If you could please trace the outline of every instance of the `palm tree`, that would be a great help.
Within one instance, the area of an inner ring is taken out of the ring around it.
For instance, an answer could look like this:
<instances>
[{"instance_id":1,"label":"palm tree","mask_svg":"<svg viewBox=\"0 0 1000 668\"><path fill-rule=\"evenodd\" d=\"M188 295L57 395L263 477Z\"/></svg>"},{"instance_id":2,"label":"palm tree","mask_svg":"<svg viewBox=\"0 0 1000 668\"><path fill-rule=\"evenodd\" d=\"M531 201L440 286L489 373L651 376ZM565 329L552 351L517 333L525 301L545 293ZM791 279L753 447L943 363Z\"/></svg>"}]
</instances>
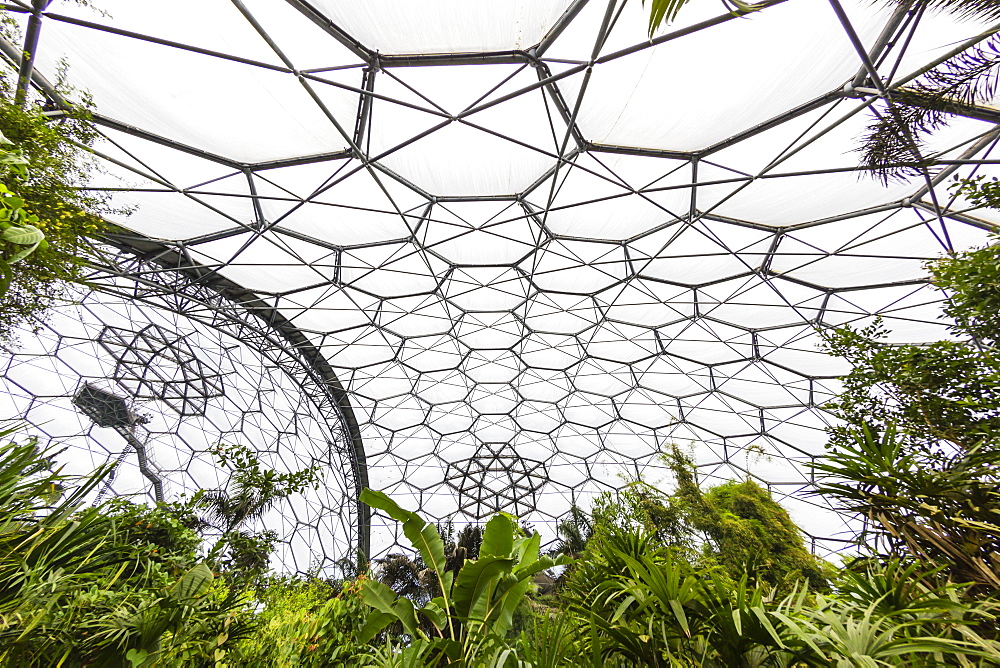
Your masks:
<instances>
[{"instance_id":1,"label":"palm tree","mask_svg":"<svg viewBox=\"0 0 1000 668\"><path fill-rule=\"evenodd\" d=\"M579 557L584 551L593 533L593 524L589 515L583 510L574 504L571 507L567 517L559 522L557 527L558 543L551 553L562 554L575 558Z\"/></svg>"},{"instance_id":2,"label":"palm tree","mask_svg":"<svg viewBox=\"0 0 1000 668\"><path fill-rule=\"evenodd\" d=\"M319 484L320 469L318 465L290 473L280 473L264 465L254 450L246 445L218 445L213 451L220 464L229 469L230 475L224 487L218 489L200 490L190 501L191 510L200 511L198 530L214 529L218 537L207 559L224 567L231 581L237 580L249 584L265 571L277 535L271 531L257 533L246 529L249 525L259 520L278 502Z\"/></svg>"}]
</instances>

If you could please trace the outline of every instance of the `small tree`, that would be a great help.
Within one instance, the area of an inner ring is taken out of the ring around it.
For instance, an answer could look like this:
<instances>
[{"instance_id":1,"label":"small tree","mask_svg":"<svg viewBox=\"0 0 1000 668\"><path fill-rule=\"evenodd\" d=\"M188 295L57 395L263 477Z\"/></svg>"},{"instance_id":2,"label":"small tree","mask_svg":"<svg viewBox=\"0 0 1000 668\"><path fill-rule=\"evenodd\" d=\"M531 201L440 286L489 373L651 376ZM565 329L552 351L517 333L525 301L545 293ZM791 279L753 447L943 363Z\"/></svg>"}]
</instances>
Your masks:
<instances>
[{"instance_id":1,"label":"small tree","mask_svg":"<svg viewBox=\"0 0 1000 668\"><path fill-rule=\"evenodd\" d=\"M223 488L199 490L182 508L182 512L193 512L199 514L201 531L216 532L216 541L207 558L222 569L230 582L244 586L254 584L266 571L277 535L274 531L255 532L248 529L249 525L260 519L278 502L319 484L321 466L317 464L297 471L282 473L264 466L255 452L247 446L239 444L227 444L216 446L214 453L221 466L229 471L229 478Z\"/></svg>"},{"instance_id":2,"label":"small tree","mask_svg":"<svg viewBox=\"0 0 1000 668\"><path fill-rule=\"evenodd\" d=\"M842 508L867 517L867 537L876 538L885 553L937 565L956 582L974 582L973 595L993 595L1000 591L1000 358L996 347L1000 325L1000 248L995 243L980 249L955 255L930 265L931 281L950 295L944 312L955 322L950 329L955 338L922 345L893 345L884 340L887 333L878 322L865 329L842 328L827 334L827 350L848 359L855 368L844 378L844 391L830 406L844 424L831 430L830 453L815 468L828 476L817 492L838 500ZM984 204L997 205L995 191L967 181L959 185Z\"/></svg>"}]
</instances>

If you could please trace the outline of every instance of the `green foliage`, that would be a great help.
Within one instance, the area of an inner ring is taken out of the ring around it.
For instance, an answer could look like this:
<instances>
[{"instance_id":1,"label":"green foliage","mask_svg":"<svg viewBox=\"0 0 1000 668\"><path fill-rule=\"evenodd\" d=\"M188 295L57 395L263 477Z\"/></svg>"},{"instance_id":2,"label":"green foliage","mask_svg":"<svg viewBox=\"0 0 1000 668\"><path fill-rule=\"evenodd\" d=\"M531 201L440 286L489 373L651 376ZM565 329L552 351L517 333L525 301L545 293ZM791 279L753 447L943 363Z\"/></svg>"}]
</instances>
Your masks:
<instances>
[{"instance_id":1,"label":"green foliage","mask_svg":"<svg viewBox=\"0 0 1000 668\"><path fill-rule=\"evenodd\" d=\"M1000 260L996 245L950 257L930 266L934 283L953 294L945 310L955 323L951 328L956 339L917 345L892 345L883 340L886 333L878 322L862 331L844 327L827 335L828 350L847 358L855 367L844 380L844 391L830 406L845 423L831 431L831 451L815 468L827 475L818 492L838 501L842 508L868 518L868 534L876 538L890 556L915 558L939 567L956 582L974 582L971 594L980 597L995 596L1000 586L1000 436L1000 364L996 354ZM980 196L989 199L992 191L983 190Z\"/></svg>"},{"instance_id":2,"label":"green foliage","mask_svg":"<svg viewBox=\"0 0 1000 668\"><path fill-rule=\"evenodd\" d=\"M862 164L883 182L924 176L934 164L934 157L926 142L936 132L947 125L953 115L961 115L965 107L987 104L993 99L997 90L1000 61L1000 37L990 30L984 39L936 66L926 70L907 86L894 89L892 101L880 109L872 108L874 119L868 126L859 148ZM914 5L911 0L889 0L906 9L916 6L937 8L963 18L985 19L991 22L1000 16L1000 8L991 0L922 0Z\"/></svg>"},{"instance_id":3,"label":"green foliage","mask_svg":"<svg viewBox=\"0 0 1000 668\"><path fill-rule=\"evenodd\" d=\"M591 647L601 647L597 642L584 642L584 626L574 614L562 608L542 608L534 613L530 626L520 632L516 640L519 658L523 665L529 665L533 668L559 668L564 667L583 668L587 667L602 668L611 664L602 657L600 651L594 652Z\"/></svg>"},{"instance_id":4,"label":"green foliage","mask_svg":"<svg viewBox=\"0 0 1000 668\"><path fill-rule=\"evenodd\" d=\"M524 538L513 517L501 513L490 519L483 530L478 557L465 562L456 573L447 569L445 545L436 527L413 512L403 509L385 494L366 489L361 496L362 501L401 522L404 533L418 551L437 581L440 594L417 608L410 599L399 597L391 588L373 579L363 582L363 601L372 610L362 633L362 640L372 639L391 623L398 623L411 642L398 652L388 650L374 654L374 660L382 665L394 665L419 660L430 666L436 662L472 666L484 665L503 666L517 661L515 651L507 642L515 611L533 587L533 577L551 567L568 563L568 559L539 556L540 537L537 533Z\"/></svg>"},{"instance_id":5,"label":"green foliage","mask_svg":"<svg viewBox=\"0 0 1000 668\"><path fill-rule=\"evenodd\" d=\"M40 107L33 104L22 107L14 102L10 82L0 79L0 196L0 313L0 340L8 338L17 325L41 314L53 301L62 295L66 281L80 281L84 263L80 256L86 237L96 236L105 226L100 215L119 211L110 207L107 199L80 188L98 167L85 150L98 135L86 121L86 111L74 111L49 117Z\"/></svg>"},{"instance_id":6,"label":"green foliage","mask_svg":"<svg viewBox=\"0 0 1000 668\"><path fill-rule=\"evenodd\" d=\"M335 584L314 578L273 578L261 589L260 602L264 607L258 616L260 627L253 635L240 642L239 651L243 665L282 668L335 668L360 665L361 657L369 649L358 640L365 616L365 607L361 598L362 581L347 582L339 590Z\"/></svg>"},{"instance_id":7,"label":"green foliage","mask_svg":"<svg viewBox=\"0 0 1000 668\"><path fill-rule=\"evenodd\" d=\"M651 0L650 5L649 34L651 38L656 31L662 24L670 24L676 19L680 12L691 0ZM728 4L732 5L731 13L735 16L740 16L763 9L772 3L767 2L747 3L740 0L728 0Z\"/></svg>"},{"instance_id":8,"label":"green foliage","mask_svg":"<svg viewBox=\"0 0 1000 668\"><path fill-rule=\"evenodd\" d=\"M571 579L567 599L578 625L582 656L598 655L607 665L687 666L881 666L991 665L1000 659L1000 645L982 635L980 630L995 625L997 608L995 603L975 603L963 598L961 588L938 580L934 571L927 572L897 562L868 564L857 571L849 571L836 583L835 595L812 593L804 583L779 600L769 586L752 586L745 576L733 580L720 567L693 564L672 548L663 547L649 534L614 531L607 535L604 549L579 565Z\"/></svg>"},{"instance_id":9,"label":"green foliage","mask_svg":"<svg viewBox=\"0 0 1000 668\"><path fill-rule=\"evenodd\" d=\"M963 333L979 343L981 352L988 353L992 362L1000 330L1000 246L995 242L982 248L943 259L930 266L933 283L950 291L951 296L945 308L945 313L955 321L957 332ZM989 206L1000 207L1000 197L993 193L985 204ZM986 193L985 184L979 192Z\"/></svg>"},{"instance_id":10,"label":"green foliage","mask_svg":"<svg viewBox=\"0 0 1000 668\"><path fill-rule=\"evenodd\" d=\"M804 577L813 589L824 589L830 568L806 550L802 534L781 505L774 501L769 492L750 479L722 483L703 492L697 480L695 467L675 446L666 457L675 478L676 489L670 500L675 512L683 518L683 526L706 539L703 544L707 555L720 564L732 578L738 579L744 573L752 581L785 588Z\"/></svg>"},{"instance_id":11,"label":"green foliage","mask_svg":"<svg viewBox=\"0 0 1000 668\"><path fill-rule=\"evenodd\" d=\"M890 608L883 599L870 600L866 605L856 599L818 595L805 606L803 597L786 599L771 613L782 636L783 643L803 665L888 666L996 665L1000 658L1000 645L981 636L976 629L979 624L995 622L995 606L961 603L947 591L924 589L922 598L915 605ZM912 573L903 572L903 578L911 577ZM880 572L869 573L877 578Z\"/></svg>"},{"instance_id":12,"label":"green foliage","mask_svg":"<svg viewBox=\"0 0 1000 668\"><path fill-rule=\"evenodd\" d=\"M847 432L855 437L853 442L841 441L825 460L815 465L816 470L830 475L818 486L817 493L836 499L843 509L860 514L869 520L868 532L883 537L890 554L913 557L944 568L955 581L977 583L976 591L983 595L994 595L1000 588L1000 476L996 452L977 446L945 456L916 447L898 436L891 424L880 436L865 424L858 429Z\"/></svg>"},{"instance_id":13,"label":"green foliage","mask_svg":"<svg viewBox=\"0 0 1000 668\"><path fill-rule=\"evenodd\" d=\"M784 509L771 497L770 493L751 480L731 481L703 490L698 482L695 468L689 458L674 446L665 459L674 476L675 489L669 495L640 480L633 481L620 490L601 494L592 505L593 521L578 518L560 528L577 542L581 526L589 532L588 553L602 550L607 536L639 531L649 536L656 547L670 547L690 562L720 566L734 580L746 575L750 581L786 590L804 577L813 589L824 590L832 569L806 549L802 534Z\"/></svg>"},{"instance_id":14,"label":"green foliage","mask_svg":"<svg viewBox=\"0 0 1000 668\"><path fill-rule=\"evenodd\" d=\"M846 327L826 334L827 350L850 361L854 368L843 380L845 389L829 406L848 425L832 431L832 442L837 445L854 440L854 430L868 424L878 434L889 426L895 424L898 436L930 457L952 446L968 448L986 438L992 438L1000 427L1000 370L992 350L968 341L939 341L924 345L891 345L884 340L888 332L877 322L861 331Z\"/></svg>"},{"instance_id":15,"label":"green foliage","mask_svg":"<svg viewBox=\"0 0 1000 668\"><path fill-rule=\"evenodd\" d=\"M21 667L61 665L142 666L221 665L232 645L250 626L245 602L228 591L198 559L189 532L170 523L159 510L148 511L119 502L111 506L87 507L82 500L99 485L106 469L77 480L52 469L52 452L41 451L32 438L21 443L11 440L0 447L0 665ZM141 534L157 530L155 542L142 542ZM5 430L0 438L11 437L13 430Z\"/></svg>"},{"instance_id":16,"label":"green foliage","mask_svg":"<svg viewBox=\"0 0 1000 668\"><path fill-rule=\"evenodd\" d=\"M565 554L571 557L575 558L582 554L586 548L587 543L593 535L593 524L589 515L583 510L574 504L570 509L568 516L561 520L557 526L558 543L553 552L557 554Z\"/></svg>"},{"instance_id":17,"label":"green foliage","mask_svg":"<svg viewBox=\"0 0 1000 668\"><path fill-rule=\"evenodd\" d=\"M111 499L101 508L115 523L118 541L125 548L131 548L131 558L137 564L150 566L150 577L158 577L161 584L165 584L196 565L200 561L199 552L203 540L195 529L198 524L196 517L180 504L161 503L151 507L134 503L121 499Z\"/></svg>"},{"instance_id":18,"label":"green foliage","mask_svg":"<svg viewBox=\"0 0 1000 668\"><path fill-rule=\"evenodd\" d=\"M224 533L229 532L248 522L259 518L278 501L318 486L320 466L316 465L294 472L282 473L263 466L254 450L244 444L221 444L213 451L220 465L231 471L225 489L198 491L192 505L203 511L208 522Z\"/></svg>"},{"instance_id":19,"label":"green foliage","mask_svg":"<svg viewBox=\"0 0 1000 668\"><path fill-rule=\"evenodd\" d=\"M281 473L265 466L251 448L242 444L224 444L216 447L213 452L221 466L230 471L226 484L222 489L199 490L184 504L176 508L173 512L185 516L189 526L200 528L207 539L214 532L214 545L208 556L209 561L222 570L230 586L246 588L255 584L267 571L268 561L278 535L272 531L253 532L246 529L247 525L258 520L278 502L319 484L320 466L316 465L297 471Z\"/></svg>"},{"instance_id":20,"label":"green foliage","mask_svg":"<svg viewBox=\"0 0 1000 668\"><path fill-rule=\"evenodd\" d=\"M622 661L627 665L700 665L708 657L722 665L742 665L741 658L752 649L770 652L781 646L762 606L764 591L748 587L745 577L735 584L716 567L697 566L680 556L676 550L658 545L654 537L637 531L623 532L613 530L605 538L603 549L581 564L571 579L569 589L570 608L581 619L592 649L606 659Z\"/></svg>"}]
</instances>

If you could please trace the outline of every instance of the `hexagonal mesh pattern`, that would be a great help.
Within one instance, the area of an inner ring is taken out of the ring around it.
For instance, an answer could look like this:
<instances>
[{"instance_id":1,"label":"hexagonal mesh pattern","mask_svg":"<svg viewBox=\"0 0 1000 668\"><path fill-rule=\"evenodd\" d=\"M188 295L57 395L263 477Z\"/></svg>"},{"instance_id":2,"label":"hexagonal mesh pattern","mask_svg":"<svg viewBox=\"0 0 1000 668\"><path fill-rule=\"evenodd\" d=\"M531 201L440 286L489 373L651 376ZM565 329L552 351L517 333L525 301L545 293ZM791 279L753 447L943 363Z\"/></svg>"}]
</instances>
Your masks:
<instances>
[{"instance_id":1,"label":"hexagonal mesh pattern","mask_svg":"<svg viewBox=\"0 0 1000 668\"><path fill-rule=\"evenodd\" d=\"M334 372L351 406L370 484L437 519L511 510L548 533L569 507L640 473L656 483L666 476L659 457L668 443L694 443L693 456L707 481L749 475L767 484L814 536L831 537L847 528L812 495L807 462L823 453L827 419L820 407L837 393L845 365L819 351L817 328L882 319L900 341L944 337L937 292L926 286L923 261L984 242L997 214L972 208L941 185L952 175L991 174L998 119L988 108L965 108L925 150L942 165L934 171L886 185L859 172L853 148L879 105L877 87L897 87L984 27L866 2L843 0L843 16L818 0L779 3L740 20L712 3L691 3L675 24L648 38L643 3L614 0L507 0L492 3L347 0L144 3L107 1L111 18L68 7L47 15L34 78L42 94L61 99L44 81L65 55L71 83L93 95L103 161L118 202L137 207L118 242L242 287L283 318ZM393 524L373 520L375 552L398 540ZM170 396L190 396L184 380Z\"/></svg>"},{"instance_id":2,"label":"hexagonal mesh pattern","mask_svg":"<svg viewBox=\"0 0 1000 668\"><path fill-rule=\"evenodd\" d=\"M203 415L207 399L224 396L221 374L197 356L184 335L168 331L157 325L151 324L136 331L126 328L107 326L100 333L97 340L116 362L112 378L128 390L129 394L139 399L159 399L183 416Z\"/></svg>"},{"instance_id":3,"label":"hexagonal mesh pattern","mask_svg":"<svg viewBox=\"0 0 1000 668\"><path fill-rule=\"evenodd\" d=\"M544 462L528 460L520 456L508 445L487 445L470 458L448 463L445 479L447 484L457 495L459 512L475 520L481 520L499 512L507 512L519 516L527 516L535 510L540 492L547 481Z\"/></svg>"},{"instance_id":4,"label":"hexagonal mesh pattern","mask_svg":"<svg viewBox=\"0 0 1000 668\"><path fill-rule=\"evenodd\" d=\"M6 392L0 396L0 413L27 424L26 433L40 436L41 445L59 446L67 473L85 474L109 462L113 470L95 494L96 501L113 495L148 501L170 499L202 489L224 487L227 478L211 451L220 444L243 444L256 448L263 464L279 471L295 471L321 464L321 487L283 501L258 522L257 529L274 529L280 537L275 566L303 572L314 566L334 569L342 559L353 560L359 547L358 484L349 435L336 396L294 347L283 345L282 334L246 309L185 277L107 249L94 259L107 264L89 278L103 290L77 293L75 303L56 310L5 353L0 370Z\"/></svg>"}]
</instances>

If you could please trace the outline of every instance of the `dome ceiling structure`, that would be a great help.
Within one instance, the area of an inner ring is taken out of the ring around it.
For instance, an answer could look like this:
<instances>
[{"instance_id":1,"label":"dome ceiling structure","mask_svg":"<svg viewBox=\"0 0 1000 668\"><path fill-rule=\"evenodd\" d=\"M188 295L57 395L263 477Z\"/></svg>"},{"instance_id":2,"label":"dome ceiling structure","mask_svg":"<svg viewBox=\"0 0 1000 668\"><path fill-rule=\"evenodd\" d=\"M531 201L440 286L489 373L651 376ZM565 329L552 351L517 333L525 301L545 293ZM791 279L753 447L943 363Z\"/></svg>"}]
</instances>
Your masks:
<instances>
[{"instance_id":1,"label":"dome ceiling structure","mask_svg":"<svg viewBox=\"0 0 1000 668\"><path fill-rule=\"evenodd\" d=\"M102 139L96 149L104 171L93 185L135 211L116 221L133 233L119 238L155 260L156 248L249 290L303 333L336 372L358 420L371 486L442 520L460 510L467 520L508 509L541 528L631 474L664 479L659 455L669 443L689 446L707 479L750 475L770 485L812 536L832 538L847 525L809 494L808 460L822 454L828 417L823 412L847 366L819 351L817 328L882 319L898 340L921 341L944 337L939 292L926 286L924 261L983 243L1000 218L954 199L945 185L952 174L991 174L1000 110L964 108L928 144L941 169L886 185L858 169L857 143L880 105L879 90L903 86L923 67L940 61L988 26L861 0L786 0L739 19L720 2L695 0L650 40L646 8L638 0L427 0L208 0L155 3L100 0L103 13L57 1L43 12L34 83L55 100L89 98ZM372 546L391 544L391 531L375 520ZM60 73L70 90L49 88Z\"/></svg>"}]
</instances>

